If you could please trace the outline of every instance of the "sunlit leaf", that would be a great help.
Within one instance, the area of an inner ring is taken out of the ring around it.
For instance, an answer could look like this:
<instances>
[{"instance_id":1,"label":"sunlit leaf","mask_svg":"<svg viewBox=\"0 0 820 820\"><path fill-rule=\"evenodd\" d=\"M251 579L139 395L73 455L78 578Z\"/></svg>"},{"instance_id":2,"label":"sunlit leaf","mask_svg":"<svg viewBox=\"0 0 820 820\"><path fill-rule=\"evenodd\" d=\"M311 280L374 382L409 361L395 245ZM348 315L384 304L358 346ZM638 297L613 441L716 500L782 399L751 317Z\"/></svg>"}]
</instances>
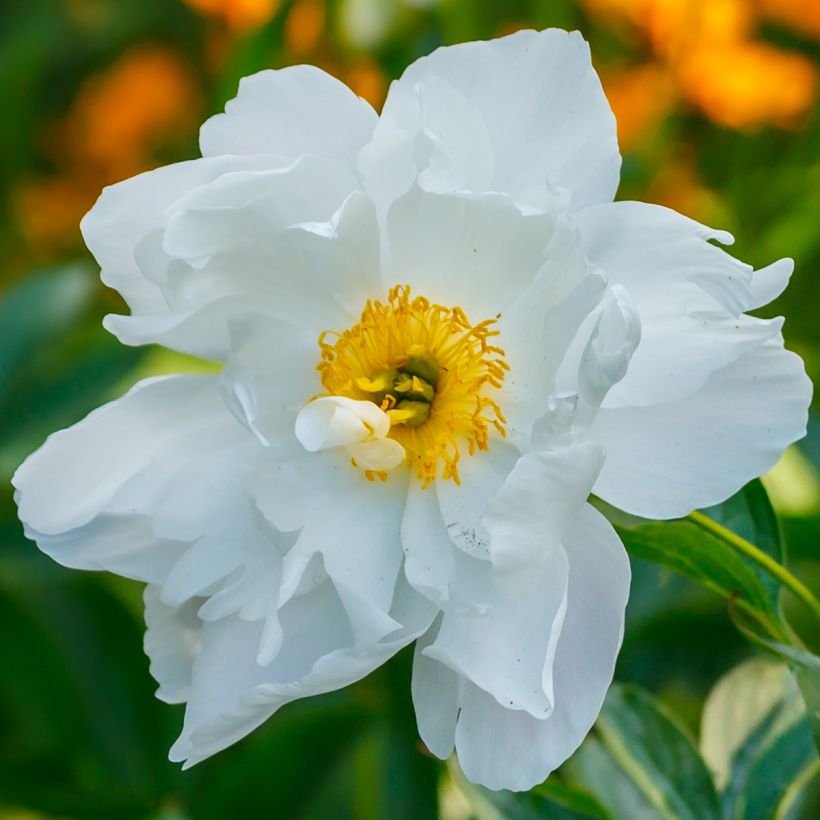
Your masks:
<instances>
[{"instance_id":1,"label":"sunlit leaf","mask_svg":"<svg viewBox=\"0 0 820 820\"><path fill-rule=\"evenodd\" d=\"M614 818L628 820L640 817L678 818L682 820L713 820L719 816L718 799L711 776L695 745L669 710L645 692L635 687L615 685L610 691L596 726L595 736L585 742L572 760L572 769L586 788L593 792Z\"/></svg>"},{"instance_id":2,"label":"sunlit leaf","mask_svg":"<svg viewBox=\"0 0 820 820\"><path fill-rule=\"evenodd\" d=\"M712 689L705 702L701 722L700 750L715 776L716 785L724 789L730 781L733 762L740 748L749 743L749 738L764 722L776 718L790 685L794 686L786 665L767 658L755 657L737 666L724 675ZM794 709L790 709L790 718L794 720Z\"/></svg>"}]
</instances>

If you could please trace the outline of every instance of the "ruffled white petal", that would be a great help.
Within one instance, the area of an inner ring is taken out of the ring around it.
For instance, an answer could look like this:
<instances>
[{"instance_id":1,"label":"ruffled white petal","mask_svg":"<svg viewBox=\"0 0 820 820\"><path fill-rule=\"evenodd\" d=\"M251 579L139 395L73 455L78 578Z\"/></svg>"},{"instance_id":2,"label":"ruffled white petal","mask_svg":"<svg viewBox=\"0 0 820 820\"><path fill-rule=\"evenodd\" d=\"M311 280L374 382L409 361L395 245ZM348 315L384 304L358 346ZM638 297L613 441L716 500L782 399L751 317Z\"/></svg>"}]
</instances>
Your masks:
<instances>
[{"instance_id":1,"label":"ruffled white petal","mask_svg":"<svg viewBox=\"0 0 820 820\"><path fill-rule=\"evenodd\" d=\"M322 329L348 323L377 278L378 236L373 209L364 195L349 195L355 182L347 170L326 160L303 158L280 167L226 173L210 183L192 189L169 204L163 227L144 239L137 249L136 262L161 290L165 306L151 313L107 317L104 325L128 345L156 342L207 358L224 359L230 346L228 323L246 313L266 313L303 326L314 338Z\"/></svg>"},{"instance_id":2,"label":"ruffled white petal","mask_svg":"<svg viewBox=\"0 0 820 820\"><path fill-rule=\"evenodd\" d=\"M150 471L161 460L173 468L182 467L199 449L206 440L223 448L226 442L240 445L248 436L234 421L222 403L215 378L204 376L181 376L142 381L123 397L99 408L78 424L50 436L44 445L26 460L13 477L20 517L29 529L45 536L64 534L89 524L100 514L131 510L155 509L162 491L151 482Z\"/></svg>"},{"instance_id":3,"label":"ruffled white petal","mask_svg":"<svg viewBox=\"0 0 820 820\"><path fill-rule=\"evenodd\" d=\"M277 70L265 70L240 80L237 97L226 104L224 114L217 114L203 125L200 134L200 144L203 156L273 153L292 158L307 155L331 158L353 169L359 149L369 140L378 118L371 106L338 80L320 69L309 65L296 65Z\"/></svg>"},{"instance_id":4,"label":"ruffled white petal","mask_svg":"<svg viewBox=\"0 0 820 820\"><path fill-rule=\"evenodd\" d=\"M316 560L321 559L322 570L329 576L342 602L356 636L357 647L379 639L397 627L388 614L402 560L402 550L399 535L403 503L407 490L407 474L393 474L387 482L368 481L361 470L354 469L344 451L330 451L300 457L259 471L252 484L258 508L278 530L295 533L295 542L284 557L282 582L277 593L280 607L300 592L313 574Z\"/></svg>"},{"instance_id":5,"label":"ruffled white petal","mask_svg":"<svg viewBox=\"0 0 820 820\"><path fill-rule=\"evenodd\" d=\"M124 397L101 408L74 427L56 434L23 464L14 477L19 509L27 533L46 553L64 565L82 569L107 570L156 585L162 605L176 609L197 598L197 616L207 621L235 614L264 624L263 643L257 650L262 659L275 652L278 640L276 618L277 598L270 593L279 586L283 555L294 539L265 522L244 486L249 474L271 455L226 409L216 376L180 376L142 382Z\"/></svg>"},{"instance_id":6,"label":"ruffled white petal","mask_svg":"<svg viewBox=\"0 0 820 820\"><path fill-rule=\"evenodd\" d=\"M167 703L183 703L189 698L192 664L200 648L201 640L200 632L201 622L195 613L200 602L196 599L191 599L179 607L170 607L161 602L158 586L147 585L144 594L146 632L144 640L145 653L150 658L150 673L159 684L156 696Z\"/></svg>"},{"instance_id":7,"label":"ruffled white petal","mask_svg":"<svg viewBox=\"0 0 820 820\"><path fill-rule=\"evenodd\" d=\"M191 189L210 183L224 174L243 169L252 170L274 167L278 159L267 155L252 157L217 157L178 163L147 172L105 188L92 208L81 222L83 238L102 269L101 275L104 283L119 291L135 313L150 313L167 309L162 292L155 279L162 274L164 262L160 248L145 248L142 254L148 265L143 266L137 258L137 247L165 226L169 206Z\"/></svg>"},{"instance_id":8,"label":"ruffled white petal","mask_svg":"<svg viewBox=\"0 0 820 820\"><path fill-rule=\"evenodd\" d=\"M553 660L567 605L567 559L563 548L559 545L553 551L548 573L542 576L540 582L525 593L495 594L487 613L444 612L436 638L423 650L423 654L444 664L463 678L482 689L506 709L522 710L539 720L547 718L554 708L553 681Z\"/></svg>"},{"instance_id":9,"label":"ruffled white petal","mask_svg":"<svg viewBox=\"0 0 820 820\"><path fill-rule=\"evenodd\" d=\"M742 356L730 365L712 374L702 388L683 399L641 407L602 408L589 432L589 438L602 446L608 455L593 491L611 504L636 515L654 518L673 518L723 501L750 480L764 473L776 463L786 446L804 436L812 388L800 357L784 349L778 336Z\"/></svg>"},{"instance_id":10,"label":"ruffled white petal","mask_svg":"<svg viewBox=\"0 0 820 820\"><path fill-rule=\"evenodd\" d=\"M405 555L404 572L410 584L443 610L485 612L493 595L492 566L485 556L477 557L456 546L444 521L437 493L422 489L418 482L410 482L401 527L401 540Z\"/></svg>"},{"instance_id":11,"label":"ruffled white petal","mask_svg":"<svg viewBox=\"0 0 820 820\"><path fill-rule=\"evenodd\" d=\"M642 334L641 320L629 293L617 283L605 291L602 299L587 315L580 325L575 337L565 348L565 354L555 377L556 392L550 397L546 413L539 418L533 428L532 443L535 448L553 448L581 439L610 393L626 375Z\"/></svg>"},{"instance_id":12,"label":"ruffled white petal","mask_svg":"<svg viewBox=\"0 0 820 820\"><path fill-rule=\"evenodd\" d=\"M153 171L107 189L82 224L86 240L103 268L103 280L122 291L131 304L133 316L107 316L105 326L127 344L157 342L208 358L223 358L228 345L227 322L242 312L268 310L293 321L304 320L312 333L351 320L378 280L378 235L372 206L364 195L349 196L357 183L349 171L327 159L307 158L285 162L268 156L209 159Z\"/></svg>"},{"instance_id":13,"label":"ruffled white petal","mask_svg":"<svg viewBox=\"0 0 820 820\"><path fill-rule=\"evenodd\" d=\"M492 441L489 450L463 460L460 465L461 484L457 485L451 480L438 479L434 485L444 523L452 542L458 549L483 560L490 560L490 537L482 519L491 499L497 495L520 456L520 450L500 439Z\"/></svg>"},{"instance_id":14,"label":"ruffled white petal","mask_svg":"<svg viewBox=\"0 0 820 820\"><path fill-rule=\"evenodd\" d=\"M501 391L501 402L507 421L508 436L512 441L525 442L530 438L534 422L545 413L554 392L560 389L558 383L561 368L575 339L579 337L606 293L605 280L601 274L585 257L579 236L567 218L558 218L553 236L545 250L544 264L532 282L502 314L497 325L500 332L498 343L505 351L507 362L510 368ZM545 447L557 446L554 442L548 442Z\"/></svg>"},{"instance_id":15,"label":"ruffled white petal","mask_svg":"<svg viewBox=\"0 0 820 820\"><path fill-rule=\"evenodd\" d=\"M415 594L400 580L393 597L390 613L398 628L382 640L357 649L344 606L335 587L327 581L291 600L281 611L283 638L280 651L272 663L262 667L254 661L254 652L259 640L260 626L235 619L225 619L203 626L201 649L194 663L191 676L191 689L182 733L170 752L171 760L184 762L187 768L233 743L250 732L286 703L295 699L334 690L359 680L428 628L436 612L424 598Z\"/></svg>"},{"instance_id":16,"label":"ruffled white petal","mask_svg":"<svg viewBox=\"0 0 820 820\"><path fill-rule=\"evenodd\" d=\"M641 339L624 378L610 391L605 401L607 407L644 405L681 399L703 385L710 374L736 360L744 352L778 333L782 320L766 321L742 315L746 311L759 306L762 292L753 295L753 283L758 275L708 240L731 243L731 235L708 228L664 207L634 202L620 202L586 209L576 216L587 256L604 271L610 283L624 287L641 321ZM781 285L782 277L775 275L774 289Z\"/></svg>"},{"instance_id":17,"label":"ruffled white petal","mask_svg":"<svg viewBox=\"0 0 820 820\"><path fill-rule=\"evenodd\" d=\"M531 590L539 581L543 572L551 573L562 549L561 544L564 533L588 495L598 476L603 460L603 453L599 448L585 444L554 451L530 453L518 460L497 495L491 499L482 517L482 521L490 537L489 551L496 582L511 594Z\"/></svg>"},{"instance_id":18,"label":"ruffled white petal","mask_svg":"<svg viewBox=\"0 0 820 820\"><path fill-rule=\"evenodd\" d=\"M495 191L509 194L521 203L542 208L553 200L555 187L569 191L573 208L611 200L617 187L620 167L615 121L590 61L589 48L579 33L552 29L540 32L522 31L493 41L467 43L438 50L412 64L391 87L372 142L363 150L360 162L367 185L379 201L386 204L409 190L417 178L428 191Z\"/></svg>"},{"instance_id":19,"label":"ruffled white petal","mask_svg":"<svg viewBox=\"0 0 820 820\"><path fill-rule=\"evenodd\" d=\"M435 628L418 645L414 666L413 695L421 736L436 755L444 758L455 745L461 767L468 779L494 789L526 790L541 782L573 753L594 723L611 679L623 631L623 615L629 588L629 564L622 545L609 524L588 505L563 538L569 565L567 604L551 667L553 710L542 720L525 710L508 708L469 678L437 667L428 654ZM476 618L476 645L480 646L481 620ZM523 635L533 627L525 621L518 625Z\"/></svg>"}]
</instances>

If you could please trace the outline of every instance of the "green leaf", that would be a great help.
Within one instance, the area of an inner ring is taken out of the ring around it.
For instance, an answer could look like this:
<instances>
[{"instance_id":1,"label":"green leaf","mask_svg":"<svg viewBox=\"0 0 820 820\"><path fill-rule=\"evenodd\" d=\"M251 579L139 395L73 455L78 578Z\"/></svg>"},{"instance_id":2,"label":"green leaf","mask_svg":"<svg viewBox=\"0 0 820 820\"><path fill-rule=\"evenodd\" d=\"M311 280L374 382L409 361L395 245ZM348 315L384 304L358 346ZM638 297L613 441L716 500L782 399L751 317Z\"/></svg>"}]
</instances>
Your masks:
<instances>
[{"instance_id":1,"label":"green leaf","mask_svg":"<svg viewBox=\"0 0 820 820\"><path fill-rule=\"evenodd\" d=\"M753 608L769 616L774 616L768 593L756 573L740 556L719 540L709 535L695 525L684 520L645 523L634 526L624 526L611 519L627 550L632 556L664 566L701 584L727 598L738 598Z\"/></svg>"},{"instance_id":2,"label":"green leaf","mask_svg":"<svg viewBox=\"0 0 820 820\"><path fill-rule=\"evenodd\" d=\"M766 722L774 720L781 711L782 703L790 686L794 686L787 667L783 664L765 657L755 657L740 664L721 677L709 693L704 705L701 721L700 750L714 775L716 784L723 790L731 780L733 763L741 747L748 746L750 736Z\"/></svg>"},{"instance_id":3,"label":"green leaf","mask_svg":"<svg viewBox=\"0 0 820 820\"><path fill-rule=\"evenodd\" d=\"M736 667L720 679L708 696L703 712L701 742L704 758L708 760L722 789L721 800L724 819L729 820L749 820L780 816L785 805L794 801L805 786L817 762L805 709L787 665L769 658L753 658Z\"/></svg>"},{"instance_id":4,"label":"green leaf","mask_svg":"<svg viewBox=\"0 0 820 820\"><path fill-rule=\"evenodd\" d=\"M43 348L72 326L91 302L95 291L94 280L87 266L77 264L53 271L31 275L17 284L3 295L0 305L0 390L4 389L12 377L23 372L33 351Z\"/></svg>"},{"instance_id":5,"label":"green leaf","mask_svg":"<svg viewBox=\"0 0 820 820\"><path fill-rule=\"evenodd\" d=\"M167 721L172 713L155 699L141 648L143 626L101 577L58 570L41 575L30 574L24 585L16 574L0 577L0 620L5 663L12 672L0 684L0 794L7 803L50 815L96 818L145 816L161 799L173 770L165 758L171 737Z\"/></svg>"},{"instance_id":6,"label":"green leaf","mask_svg":"<svg viewBox=\"0 0 820 820\"><path fill-rule=\"evenodd\" d=\"M780 564L786 564L785 546L782 541L778 520L766 491L761 481L756 478L724 503L702 510L703 513L756 546ZM779 611L780 584L756 565L750 564L769 596L771 606L775 611Z\"/></svg>"},{"instance_id":7,"label":"green leaf","mask_svg":"<svg viewBox=\"0 0 820 820\"><path fill-rule=\"evenodd\" d=\"M749 772L746 788L734 805L734 812L724 816L741 820L764 820L774 815L785 801L793 799L790 787L794 784L801 788L805 785L804 774L816 770L817 759L806 719L793 724L769 744Z\"/></svg>"},{"instance_id":8,"label":"green leaf","mask_svg":"<svg viewBox=\"0 0 820 820\"><path fill-rule=\"evenodd\" d=\"M775 641L746 630L748 637L764 649L775 654L788 664L793 673L804 702L808 721L817 751L820 753L820 657L802 649Z\"/></svg>"},{"instance_id":9,"label":"green leaf","mask_svg":"<svg viewBox=\"0 0 820 820\"><path fill-rule=\"evenodd\" d=\"M596 736L584 743L570 763L581 783L592 791L616 820L632 820L636 817L656 817L680 820L713 820L719 816L718 799L711 776L697 749L678 721L661 703L637 687L614 685L608 694L596 727Z\"/></svg>"},{"instance_id":10,"label":"green leaf","mask_svg":"<svg viewBox=\"0 0 820 820\"><path fill-rule=\"evenodd\" d=\"M596 501L598 506L614 525L630 555L661 565L689 578L733 601L736 606L757 615L758 620L770 625L776 634L780 633L777 583L763 574L758 568L719 539L685 519L661 522L635 518ZM707 511L711 517L759 546L779 561L782 555L777 522L762 484L754 481L725 503Z\"/></svg>"},{"instance_id":11,"label":"green leaf","mask_svg":"<svg viewBox=\"0 0 820 820\"><path fill-rule=\"evenodd\" d=\"M350 803L350 776L340 785L334 775L351 757L367 725L368 712L355 703L349 690L309 699L288 705L241 743L198 765L185 777L188 790L186 805L191 815L205 820L230 817L286 816L293 819L311 816L312 803L323 799L329 790L336 792L339 805ZM351 815L340 813L342 819ZM333 785L343 789L340 793Z\"/></svg>"}]
</instances>

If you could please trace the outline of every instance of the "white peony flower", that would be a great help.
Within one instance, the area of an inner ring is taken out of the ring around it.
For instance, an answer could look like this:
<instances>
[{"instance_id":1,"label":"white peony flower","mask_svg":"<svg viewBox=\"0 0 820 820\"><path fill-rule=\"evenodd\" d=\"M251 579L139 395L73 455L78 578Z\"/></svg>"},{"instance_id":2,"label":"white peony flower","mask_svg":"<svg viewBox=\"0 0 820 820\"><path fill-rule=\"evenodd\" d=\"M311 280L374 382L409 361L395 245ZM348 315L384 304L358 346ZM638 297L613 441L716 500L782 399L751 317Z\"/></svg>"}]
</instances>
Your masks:
<instances>
[{"instance_id":1,"label":"white peony flower","mask_svg":"<svg viewBox=\"0 0 820 820\"><path fill-rule=\"evenodd\" d=\"M610 525L585 501L591 492L630 513L666 519L721 501L768 468L804 430L810 390L800 359L782 348L781 321L746 316L782 291L792 268L787 259L755 272L714 245L732 238L656 205L612 201L620 173L615 124L581 36L551 29L441 49L413 64L391 88L381 117L336 80L306 65L261 73L241 81L238 97L201 129L202 158L146 173L105 190L81 226L106 283L124 295L132 313L106 317L105 326L127 345L158 344L225 364L220 375L151 379L46 442L14 476L21 519L42 550L67 567L107 570L146 582L146 648L162 700L187 703L184 726L170 756L190 766L241 738L290 700L344 686L360 678L417 638L413 690L421 737L443 759L455 749L467 778L493 788L525 789L539 782L574 751L594 722L613 672L629 585L628 558Z\"/></svg>"}]
</instances>

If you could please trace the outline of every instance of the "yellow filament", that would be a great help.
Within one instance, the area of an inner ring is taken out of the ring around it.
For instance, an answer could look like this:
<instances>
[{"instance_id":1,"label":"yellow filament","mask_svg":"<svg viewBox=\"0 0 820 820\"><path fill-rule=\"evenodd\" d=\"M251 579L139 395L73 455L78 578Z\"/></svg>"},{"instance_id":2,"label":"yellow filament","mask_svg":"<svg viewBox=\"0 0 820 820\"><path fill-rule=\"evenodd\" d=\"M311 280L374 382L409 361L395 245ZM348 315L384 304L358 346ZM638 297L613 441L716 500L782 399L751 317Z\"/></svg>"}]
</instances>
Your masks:
<instances>
[{"instance_id":1,"label":"yellow filament","mask_svg":"<svg viewBox=\"0 0 820 820\"><path fill-rule=\"evenodd\" d=\"M508 367L501 348L491 343L500 332L493 327L497 317L472 325L461 307L441 307L420 296L412 296L409 285L392 287L385 302L369 299L357 324L344 332L326 331L318 338L322 361L317 365L326 394L374 401L392 417L389 435L404 447L409 463L426 489L437 476L460 483L459 464L463 447L469 455L488 449L491 429L504 437L506 420L491 394L501 387ZM426 368L434 365L438 370L434 384L414 374L401 372L409 360L422 358ZM365 471L369 480L386 479L386 474ZM429 411L423 419L419 404L429 402ZM406 393L419 400L406 401L400 397Z\"/></svg>"}]
</instances>

